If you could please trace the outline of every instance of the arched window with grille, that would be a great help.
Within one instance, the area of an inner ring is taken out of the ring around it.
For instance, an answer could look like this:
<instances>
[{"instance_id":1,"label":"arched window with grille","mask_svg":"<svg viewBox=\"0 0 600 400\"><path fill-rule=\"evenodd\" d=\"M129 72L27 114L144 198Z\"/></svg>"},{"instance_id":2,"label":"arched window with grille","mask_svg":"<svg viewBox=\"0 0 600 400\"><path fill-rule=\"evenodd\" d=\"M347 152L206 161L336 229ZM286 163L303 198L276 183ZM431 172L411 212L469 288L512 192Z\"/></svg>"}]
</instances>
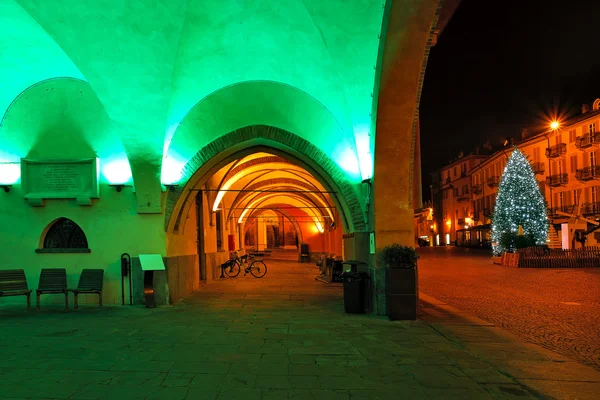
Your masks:
<instances>
[{"instance_id":1,"label":"arched window with grille","mask_svg":"<svg viewBox=\"0 0 600 400\"><path fill-rule=\"evenodd\" d=\"M36 252L47 253L88 253L91 251L88 247L87 239L81 227L71 220L63 217L54 221L48 226L42 239L41 248L37 249Z\"/></svg>"}]
</instances>

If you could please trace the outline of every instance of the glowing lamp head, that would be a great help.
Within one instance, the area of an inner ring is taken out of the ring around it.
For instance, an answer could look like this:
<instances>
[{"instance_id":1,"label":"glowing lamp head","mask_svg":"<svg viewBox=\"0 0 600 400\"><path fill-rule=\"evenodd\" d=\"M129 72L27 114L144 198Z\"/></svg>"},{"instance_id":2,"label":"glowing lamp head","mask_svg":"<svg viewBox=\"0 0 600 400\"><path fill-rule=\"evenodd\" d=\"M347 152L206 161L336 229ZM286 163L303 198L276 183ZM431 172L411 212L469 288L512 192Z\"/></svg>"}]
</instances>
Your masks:
<instances>
[{"instance_id":1,"label":"glowing lamp head","mask_svg":"<svg viewBox=\"0 0 600 400\"><path fill-rule=\"evenodd\" d=\"M550 125L551 129L554 129L555 130L559 128L559 122L557 121L552 121Z\"/></svg>"}]
</instances>

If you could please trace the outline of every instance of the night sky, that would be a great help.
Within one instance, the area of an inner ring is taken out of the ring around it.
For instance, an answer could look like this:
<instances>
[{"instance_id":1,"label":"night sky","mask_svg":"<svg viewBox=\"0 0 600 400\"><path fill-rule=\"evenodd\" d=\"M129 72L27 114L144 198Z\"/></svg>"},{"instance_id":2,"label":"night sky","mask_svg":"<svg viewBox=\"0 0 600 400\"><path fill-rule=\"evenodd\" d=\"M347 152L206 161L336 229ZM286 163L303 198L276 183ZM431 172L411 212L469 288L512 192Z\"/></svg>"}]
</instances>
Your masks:
<instances>
[{"instance_id":1,"label":"night sky","mask_svg":"<svg viewBox=\"0 0 600 400\"><path fill-rule=\"evenodd\" d=\"M499 1L463 0L461 4L431 51L426 72L420 109L423 188L423 200L430 199L430 173L455 159L461 150L466 154L489 139L492 145L500 146L507 137L520 138L522 128L538 130L547 126L552 116L559 115L566 117L580 114L582 103L591 104L600 93L600 1L568 0L507 0Z\"/></svg>"}]
</instances>

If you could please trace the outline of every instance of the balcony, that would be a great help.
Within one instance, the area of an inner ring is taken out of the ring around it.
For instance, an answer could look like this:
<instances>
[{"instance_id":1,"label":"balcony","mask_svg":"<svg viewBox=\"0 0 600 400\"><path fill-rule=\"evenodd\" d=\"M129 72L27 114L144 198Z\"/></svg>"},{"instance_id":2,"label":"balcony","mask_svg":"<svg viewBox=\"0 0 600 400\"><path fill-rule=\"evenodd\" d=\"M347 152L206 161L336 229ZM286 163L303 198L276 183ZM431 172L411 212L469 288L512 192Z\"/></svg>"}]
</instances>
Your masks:
<instances>
[{"instance_id":1,"label":"balcony","mask_svg":"<svg viewBox=\"0 0 600 400\"><path fill-rule=\"evenodd\" d=\"M550 186L551 187L557 187L566 185L568 182L568 176L567 172L562 174L558 174L549 176L546 179L546 184Z\"/></svg>"},{"instance_id":2,"label":"balcony","mask_svg":"<svg viewBox=\"0 0 600 400\"><path fill-rule=\"evenodd\" d=\"M477 184L472 186L472 193L477 195L482 193L482 188L483 190L482 184Z\"/></svg>"},{"instance_id":3,"label":"balcony","mask_svg":"<svg viewBox=\"0 0 600 400\"><path fill-rule=\"evenodd\" d=\"M588 133L584 135L576 138L576 147L579 149L585 149L600 144L600 133Z\"/></svg>"},{"instance_id":4,"label":"balcony","mask_svg":"<svg viewBox=\"0 0 600 400\"><path fill-rule=\"evenodd\" d=\"M557 214L556 211L560 211L567 214L574 214L576 211L576 205L564 205L562 206L550 208L547 209L548 216L550 216L554 218L569 218L566 216Z\"/></svg>"},{"instance_id":5,"label":"balcony","mask_svg":"<svg viewBox=\"0 0 600 400\"><path fill-rule=\"evenodd\" d=\"M600 215L600 202L596 202L592 203L583 203L581 209L581 213L586 216L595 216Z\"/></svg>"},{"instance_id":6,"label":"balcony","mask_svg":"<svg viewBox=\"0 0 600 400\"><path fill-rule=\"evenodd\" d=\"M583 182L595 179L600 179L600 166L594 166L590 167L586 167L582 169L578 169L576 172L576 179Z\"/></svg>"},{"instance_id":7,"label":"balcony","mask_svg":"<svg viewBox=\"0 0 600 400\"><path fill-rule=\"evenodd\" d=\"M565 156L566 152L566 145L565 143L561 143L554 146L550 147L546 149L546 157L549 158L560 158Z\"/></svg>"},{"instance_id":8,"label":"balcony","mask_svg":"<svg viewBox=\"0 0 600 400\"><path fill-rule=\"evenodd\" d=\"M532 163L531 166L533 171L536 175L540 174L544 174L545 170L545 163L539 162L535 162L537 163Z\"/></svg>"},{"instance_id":9,"label":"balcony","mask_svg":"<svg viewBox=\"0 0 600 400\"><path fill-rule=\"evenodd\" d=\"M500 178L497 176L492 176L487 179L486 184L490 187L496 187L498 186L500 182Z\"/></svg>"},{"instance_id":10,"label":"balcony","mask_svg":"<svg viewBox=\"0 0 600 400\"><path fill-rule=\"evenodd\" d=\"M457 201L460 203L469 201L469 194L467 193L465 194L464 194L457 196Z\"/></svg>"}]
</instances>

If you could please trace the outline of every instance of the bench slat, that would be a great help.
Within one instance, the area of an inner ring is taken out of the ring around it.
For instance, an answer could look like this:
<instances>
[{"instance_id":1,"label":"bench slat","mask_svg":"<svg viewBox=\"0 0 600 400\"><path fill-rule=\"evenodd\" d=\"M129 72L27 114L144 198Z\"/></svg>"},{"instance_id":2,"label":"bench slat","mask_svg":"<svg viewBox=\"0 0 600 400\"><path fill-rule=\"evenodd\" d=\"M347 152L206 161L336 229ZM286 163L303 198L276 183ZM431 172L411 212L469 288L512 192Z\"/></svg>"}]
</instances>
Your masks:
<instances>
[{"instance_id":1,"label":"bench slat","mask_svg":"<svg viewBox=\"0 0 600 400\"><path fill-rule=\"evenodd\" d=\"M13 291L27 291L28 287L25 274L23 269L17 269L13 270L0 270L0 292Z\"/></svg>"},{"instance_id":2,"label":"bench slat","mask_svg":"<svg viewBox=\"0 0 600 400\"><path fill-rule=\"evenodd\" d=\"M103 278L104 270L100 269L83 269L81 273L77 291L91 290L102 291L103 285Z\"/></svg>"},{"instance_id":3,"label":"bench slat","mask_svg":"<svg viewBox=\"0 0 600 400\"><path fill-rule=\"evenodd\" d=\"M53 290L66 290L67 288L66 269L54 268L45 268L41 270L38 291Z\"/></svg>"}]
</instances>

